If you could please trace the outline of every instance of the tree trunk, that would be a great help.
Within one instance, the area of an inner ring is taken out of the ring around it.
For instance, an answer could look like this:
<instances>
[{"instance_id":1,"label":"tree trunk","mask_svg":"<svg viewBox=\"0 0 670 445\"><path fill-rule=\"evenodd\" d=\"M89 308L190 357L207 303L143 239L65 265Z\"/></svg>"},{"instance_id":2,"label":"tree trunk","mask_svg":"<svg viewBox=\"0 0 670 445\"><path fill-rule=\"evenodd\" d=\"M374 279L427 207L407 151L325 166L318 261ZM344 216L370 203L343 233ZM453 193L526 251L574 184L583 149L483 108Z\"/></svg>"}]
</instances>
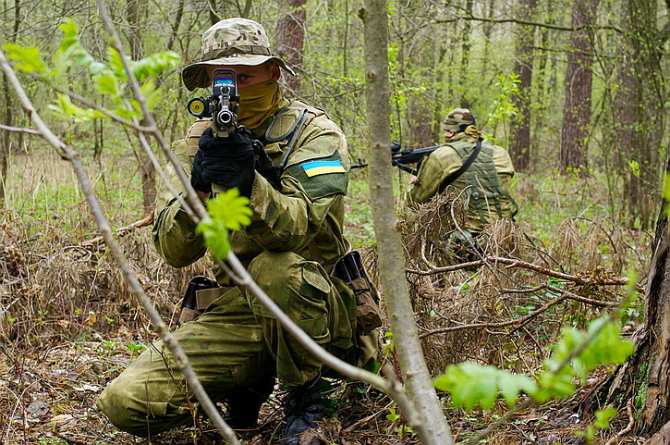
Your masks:
<instances>
[{"instance_id":1,"label":"tree trunk","mask_svg":"<svg viewBox=\"0 0 670 445\"><path fill-rule=\"evenodd\" d=\"M306 21L306 13L305 8L306 0L279 0L279 5L280 11L286 11L286 13L279 21L277 25L278 52L291 66L299 71L303 64L304 50L304 44ZM286 80L286 84L293 96L297 96L299 92L300 80L299 76L287 76Z\"/></svg>"},{"instance_id":2,"label":"tree trunk","mask_svg":"<svg viewBox=\"0 0 670 445\"><path fill-rule=\"evenodd\" d=\"M469 85L469 78L468 73L471 44L472 21L466 19L463 24L462 39L461 51L460 72L461 81L464 89L461 94L460 102L459 106L470 109L471 103L466 86ZM465 9L465 17L471 17L473 12L473 0L466 0Z\"/></svg>"},{"instance_id":3,"label":"tree trunk","mask_svg":"<svg viewBox=\"0 0 670 445\"><path fill-rule=\"evenodd\" d=\"M389 146L390 142L388 56L388 24L386 0L365 0L361 16L364 22L366 71L366 96L370 154L369 180L375 235L379 251L381 279L388 316L397 344L398 360L409 395L421 418L422 427L416 432L424 445L451 445L453 440L427 369L418 337L415 320L407 315L412 313L405 273L405 261L395 214Z\"/></svg>"},{"instance_id":4,"label":"tree trunk","mask_svg":"<svg viewBox=\"0 0 670 445\"><path fill-rule=\"evenodd\" d=\"M132 61L142 59L143 53L142 36L141 31L142 27L142 23L141 19L144 2L140 0L127 0L126 7L126 13L129 26L128 38L130 45ZM143 206L144 214L148 215L153 212L157 193L155 168L145 153L141 150L139 160L141 166L142 178Z\"/></svg>"},{"instance_id":5,"label":"tree trunk","mask_svg":"<svg viewBox=\"0 0 670 445\"><path fill-rule=\"evenodd\" d=\"M656 223L656 233L652 248L652 257L645 294L645 326L635 334L636 350L629 360L616 371L599 391L596 403L600 406L611 404L622 407L633 397L639 417L636 430L638 434L647 436L659 431L670 419L670 255L670 235L667 214L669 201L662 201L661 210ZM666 169L666 174L670 174L670 157Z\"/></svg>"},{"instance_id":6,"label":"tree trunk","mask_svg":"<svg viewBox=\"0 0 670 445\"><path fill-rule=\"evenodd\" d=\"M520 81L518 86L519 94L513 96L512 100L518 110L518 114L512 125L510 151L515 167L519 171L527 171L530 166L530 132L531 110L530 105L532 86L533 62L534 30L531 26L519 25L515 39L515 59L514 70ZM537 4L537 0L520 0L517 17L522 20L532 20L533 14Z\"/></svg>"},{"instance_id":7,"label":"tree trunk","mask_svg":"<svg viewBox=\"0 0 670 445\"><path fill-rule=\"evenodd\" d=\"M599 0L586 0L573 2L572 19L572 27L577 29L571 35L571 45L573 49L568 56L568 64L565 82L565 100L561 133L560 152L560 167L562 173L587 168L587 152L591 121L592 70L593 58L593 34L592 27L595 21Z\"/></svg>"},{"instance_id":8,"label":"tree trunk","mask_svg":"<svg viewBox=\"0 0 670 445\"><path fill-rule=\"evenodd\" d=\"M482 80L486 79L487 69L489 66L489 55L491 43L491 39L493 28L493 23L489 22L484 22L482 26L483 27L484 43L483 56L480 70L479 93L482 97L484 93L485 82ZM493 18L495 9L495 0L488 0L487 7L486 18L490 20Z\"/></svg>"},{"instance_id":9,"label":"tree trunk","mask_svg":"<svg viewBox=\"0 0 670 445\"><path fill-rule=\"evenodd\" d=\"M547 118L547 112L552 96L547 93L552 91L548 86L548 71L551 52L549 47L550 39L556 33L551 33L550 29L546 28L540 29L539 58L536 54L535 60L536 66L534 69L535 73L534 90L534 100L536 105L533 109L534 115L533 138L531 150L539 149L546 146L542 137L548 133L544 131ZM554 1L550 0L545 3L546 12L545 21L548 24L556 24L557 9L561 9Z\"/></svg>"},{"instance_id":10,"label":"tree trunk","mask_svg":"<svg viewBox=\"0 0 670 445\"><path fill-rule=\"evenodd\" d=\"M8 131L4 131L2 137L2 144L0 147L0 209L5 208L6 202L6 192L7 180L9 176L9 158L12 146L11 141L11 133ZM3 72L3 90L5 101L5 113L3 123L8 126L12 126L14 113L8 79ZM20 0L15 0L14 5L14 21L11 35L8 40L12 42L16 42L19 29L21 9L20 8ZM3 15L6 17L7 8L5 6Z\"/></svg>"},{"instance_id":11,"label":"tree trunk","mask_svg":"<svg viewBox=\"0 0 670 445\"><path fill-rule=\"evenodd\" d=\"M653 198L658 192L659 156L662 136L665 130L665 113L663 108L666 100L664 84L661 71L661 59L667 34L658 32L656 19L657 0L631 0L622 7L622 23L627 24L621 56L622 60L618 75L619 88L615 100L615 120L617 124L619 164L624 166L624 195L627 199L629 226L646 229L651 227L655 204Z\"/></svg>"}]
</instances>

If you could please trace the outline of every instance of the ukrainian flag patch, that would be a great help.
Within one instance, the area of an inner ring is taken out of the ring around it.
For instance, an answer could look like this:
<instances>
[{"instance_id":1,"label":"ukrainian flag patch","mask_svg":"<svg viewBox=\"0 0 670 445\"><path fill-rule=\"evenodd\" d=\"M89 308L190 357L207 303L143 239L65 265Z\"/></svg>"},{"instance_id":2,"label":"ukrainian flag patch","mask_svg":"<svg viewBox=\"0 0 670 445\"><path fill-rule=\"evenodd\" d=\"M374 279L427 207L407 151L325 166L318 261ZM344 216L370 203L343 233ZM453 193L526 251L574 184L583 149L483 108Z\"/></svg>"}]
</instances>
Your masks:
<instances>
[{"instance_id":1,"label":"ukrainian flag patch","mask_svg":"<svg viewBox=\"0 0 670 445\"><path fill-rule=\"evenodd\" d=\"M305 173L308 177L312 177L325 174L336 173L346 173L346 171L342 164L342 160L314 160L302 164L302 167Z\"/></svg>"}]
</instances>

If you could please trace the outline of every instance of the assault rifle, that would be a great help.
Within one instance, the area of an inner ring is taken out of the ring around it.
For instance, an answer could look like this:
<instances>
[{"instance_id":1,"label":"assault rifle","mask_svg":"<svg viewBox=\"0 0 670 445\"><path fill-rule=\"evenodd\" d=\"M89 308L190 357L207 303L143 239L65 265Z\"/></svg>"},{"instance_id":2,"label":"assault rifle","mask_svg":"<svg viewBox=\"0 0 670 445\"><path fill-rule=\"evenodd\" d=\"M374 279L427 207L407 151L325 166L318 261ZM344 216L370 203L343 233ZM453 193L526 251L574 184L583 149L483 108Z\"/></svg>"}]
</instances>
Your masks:
<instances>
[{"instance_id":1,"label":"assault rifle","mask_svg":"<svg viewBox=\"0 0 670 445\"><path fill-rule=\"evenodd\" d=\"M392 156L392 165L397 167L400 169L413 175L417 174L420 165L423 159L442 145L435 145L426 147L402 149L399 143L395 142L391 142L390 149ZM363 160L359 158L357 162L351 165L350 169L357 169L367 167L368 164ZM415 163L417 167L412 167Z\"/></svg>"},{"instance_id":2,"label":"assault rifle","mask_svg":"<svg viewBox=\"0 0 670 445\"><path fill-rule=\"evenodd\" d=\"M217 137L227 137L238 129L239 97L236 72L234 70L218 68L213 73L212 95L205 97L192 98L187 105L187 109L189 113L198 118L212 118L214 124L214 128Z\"/></svg>"}]
</instances>

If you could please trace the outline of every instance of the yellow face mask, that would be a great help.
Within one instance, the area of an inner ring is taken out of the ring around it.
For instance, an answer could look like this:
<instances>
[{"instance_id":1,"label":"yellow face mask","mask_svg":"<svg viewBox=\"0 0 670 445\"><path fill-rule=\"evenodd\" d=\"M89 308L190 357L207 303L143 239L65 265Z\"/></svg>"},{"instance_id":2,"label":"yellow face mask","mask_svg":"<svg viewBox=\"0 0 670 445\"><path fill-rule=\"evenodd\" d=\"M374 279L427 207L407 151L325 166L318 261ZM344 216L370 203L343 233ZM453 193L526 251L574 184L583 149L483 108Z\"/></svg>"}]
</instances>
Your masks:
<instances>
[{"instance_id":1,"label":"yellow face mask","mask_svg":"<svg viewBox=\"0 0 670 445\"><path fill-rule=\"evenodd\" d=\"M240 90L240 107L239 122L248 128L252 129L258 126L276 111L282 98L282 94L277 81L273 80L269 80Z\"/></svg>"}]
</instances>

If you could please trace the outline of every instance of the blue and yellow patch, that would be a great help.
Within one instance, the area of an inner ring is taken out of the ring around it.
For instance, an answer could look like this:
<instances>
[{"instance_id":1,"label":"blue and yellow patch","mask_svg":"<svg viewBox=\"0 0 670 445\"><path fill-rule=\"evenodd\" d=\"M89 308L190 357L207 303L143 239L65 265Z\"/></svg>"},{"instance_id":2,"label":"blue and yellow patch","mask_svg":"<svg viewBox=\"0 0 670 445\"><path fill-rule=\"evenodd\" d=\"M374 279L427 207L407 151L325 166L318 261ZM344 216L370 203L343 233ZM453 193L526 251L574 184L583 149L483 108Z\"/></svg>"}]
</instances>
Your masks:
<instances>
[{"instance_id":1,"label":"blue and yellow patch","mask_svg":"<svg viewBox=\"0 0 670 445\"><path fill-rule=\"evenodd\" d=\"M301 165L303 170L307 176L311 178L315 176L334 173L346 173L346 171L342 164L341 160L317 160L313 161L306 162Z\"/></svg>"}]
</instances>

